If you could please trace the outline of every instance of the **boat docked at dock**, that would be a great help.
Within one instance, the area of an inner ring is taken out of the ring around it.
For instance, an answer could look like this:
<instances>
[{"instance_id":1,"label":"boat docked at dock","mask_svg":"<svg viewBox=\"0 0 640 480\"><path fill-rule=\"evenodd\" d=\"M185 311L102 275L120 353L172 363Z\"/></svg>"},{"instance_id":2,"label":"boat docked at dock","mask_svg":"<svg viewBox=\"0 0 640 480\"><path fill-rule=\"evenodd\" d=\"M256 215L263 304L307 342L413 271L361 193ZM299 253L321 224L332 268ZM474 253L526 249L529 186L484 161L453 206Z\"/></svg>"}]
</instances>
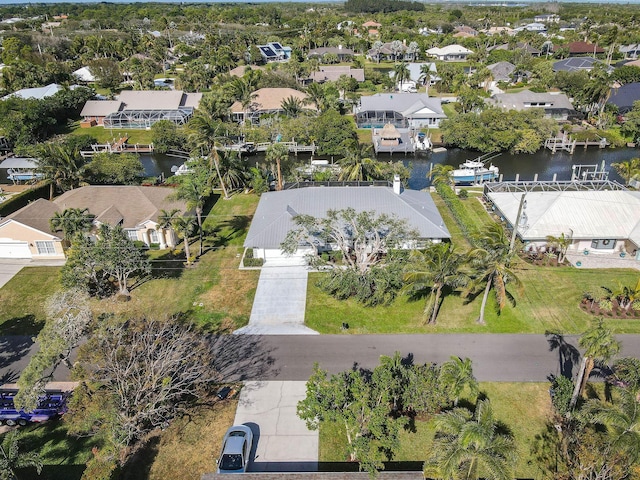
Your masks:
<instances>
[{"instance_id":1,"label":"boat docked at dock","mask_svg":"<svg viewBox=\"0 0 640 480\"><path fill-rule=\"evenodd\" d=\"M496 180L499 175L499 168L491 163L488 167L485 163L499 155L500 154L487 154L472 160L467 160L451 173L454 183L459 184L476 184Z\"/></svg>"}]
</instances>

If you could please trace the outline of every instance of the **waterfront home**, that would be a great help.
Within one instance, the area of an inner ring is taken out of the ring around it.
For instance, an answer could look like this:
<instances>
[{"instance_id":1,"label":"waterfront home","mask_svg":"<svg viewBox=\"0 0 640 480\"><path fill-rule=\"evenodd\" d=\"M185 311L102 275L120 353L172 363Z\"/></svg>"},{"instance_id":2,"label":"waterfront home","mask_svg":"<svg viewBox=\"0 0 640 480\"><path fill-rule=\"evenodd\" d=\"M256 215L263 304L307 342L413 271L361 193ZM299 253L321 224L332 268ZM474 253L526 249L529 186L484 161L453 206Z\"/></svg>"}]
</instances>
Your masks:
<instances>
[{"instance_id":1,"label":"waterfront home","mask_svg":"<svg viewBox=\"0 0 640 480\"><path fill-rule=\"evenodd\" d=\"M426 50L426 54L429 56L434 57L442 61L466 61L469 55L473 54L474 52L460 45L449 45L441 48L439 47L434 47Z\"/></svg>"},{"instance_id":2,"label":"waterfront home","mask_svg":"<svg viewBox=\"0 0 640 480\"><path fill-rule=\"evenodd\" d=\"M431 97L423 93L381 93L370 96L362 96L359 103L354 110L356 121L358 128L382 128L389 123L400 128L422 128L427 127L438 128L441 120L447 117L442 108L440 98Z\"/></svg>"},{"instance_id":3,"label":"waterfront home","mask_svg":"<svg viewBox=\"0 0 640 480\"><path fill-rule=\"evenodd\" d=\"M306 263L306 256L314 254L315 250L311 245L301 245L293 255L288 256L283 253L280 246L289 232L297 227L294 218L298 215L310 215L317 218L323 218L329 210L339 210L352 207L356 212L373 211L378 215L385 214L406 220L410 228L415 229L421 242L439 242L450 239L450 235L437 208L428 192L404 189L397 177L391 186L315 186L264 193L261 197L244 243L245 248L252 249L254 258L262 258L267 266L298 264ZM332 246L319 239L320 250L330 251Z\"/></svg>"},{"instance_id":4,"label":"waterfront home","mask_svg":"<svg viewBox=\"0 0 640 480\"><path fill-rule=\"evenodd\" d=\"M543 109L545 117L557 120L566 120L574 111L573 105L567 95L557 92L538 93L526 90L516 93L503 93L495 94L485 102L506 110L516 110L520 111L530 109Z\"/></svg>"},{"instance_id":5,"label":"waterfront home","mask_svg":"<svg viewBox=\"0 0 640 480\"><path fill-rule=\"evenodd\" d=\"M311 111L318 111L314 105L306 103L308 96L303 92L290 88L262 88L252 93L252 99L250 104L246 107L239 101L234 102L230 108L232 119L238 122L250 122L254 124L259 124L261 116L268 114L276 114L285 112L282 105L285 100L292 98L299 100L304 109Z\"/></svg>"},{"instance_id":6,"label":"waterfront home","mask_svg":"<svg viewBox=\"0 0 640 480\"><path fill-rule=\"evenodd\" d=\"M640 100L640 82L633 82L611 89L611 93L607 103L608 104L617 106L619 114L625 114L632 110L635 102Z\"/></svg>"}]
</instances>

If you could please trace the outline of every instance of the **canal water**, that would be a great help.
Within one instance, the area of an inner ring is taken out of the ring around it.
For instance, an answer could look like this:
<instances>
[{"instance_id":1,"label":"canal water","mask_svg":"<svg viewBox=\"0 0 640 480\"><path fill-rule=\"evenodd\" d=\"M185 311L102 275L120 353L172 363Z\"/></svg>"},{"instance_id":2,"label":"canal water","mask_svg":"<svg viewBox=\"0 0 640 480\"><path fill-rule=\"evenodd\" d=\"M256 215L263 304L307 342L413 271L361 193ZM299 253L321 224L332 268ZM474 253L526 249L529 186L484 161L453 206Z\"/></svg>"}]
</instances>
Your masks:
<instances>
[{"instance_id":1,"label":"canal water","mask_svg":"<svg viewBox=\"0 0 640 480\"><path fill-rule=\"evenodd\" d=\"M609 149L600 149L592 147L587 150L579 148L572 155L565 152L552 153L542 149L533 154L522 154L516 155L504 153L489 161L499 167L503 180L515 180L517 174L520 180L533 180L538 173L538 180L552 180L555 173L557 180L571 180L572 165L601 165L604 159L605 169L609 171L609 179L624 182L611 167L611 163L623 162L635 157L640 157L640 150L631 148ZM411 166L411 176L409 180L409 188L419 190L429 186L427 175L432 164L441 164L450 165L456 168L467 159L477 158L480 154L476 152L459 149L449 149L445 152L435 153L421 153L409 156L401 155L380 155L377 160L386 161L402 161L407 166ZM185 160L160 154L140 156L147 176L157 176L163 173L167 177L172 174L171 168L182 164ZM289 158L292 163L309 163L310 158L307 154ZM257 155L246 158L251 165L264 161L264 157Z\"/></svg>"}]
</instances>

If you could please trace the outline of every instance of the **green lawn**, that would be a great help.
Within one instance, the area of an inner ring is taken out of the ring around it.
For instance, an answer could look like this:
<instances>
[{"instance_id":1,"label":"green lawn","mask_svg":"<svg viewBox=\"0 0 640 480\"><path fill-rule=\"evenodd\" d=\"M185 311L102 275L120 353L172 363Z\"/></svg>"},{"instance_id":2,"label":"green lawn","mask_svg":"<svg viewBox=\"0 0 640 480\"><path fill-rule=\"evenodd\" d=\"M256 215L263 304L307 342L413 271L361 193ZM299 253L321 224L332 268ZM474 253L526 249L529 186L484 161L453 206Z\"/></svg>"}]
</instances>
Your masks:
<instances>
[{"instance_id":1,"label":"green lawn","mask_svg":"<svg viewBox=\"0 0 640 480\"><path fill-rule=\"evenodd\" d=\"M59 267L25 267L0 290L0 335L36 335L43 326L46 319L45 304L46 299L60 288L59 283Z\"/></svg>"},{"instance_id":2,"label":"green lawn","mask_svg":"<svg viewBox=\"0 0 640 480\"><path fill-rule=\"evenodd\" d=\"M345 333L341 329L342 321L349 324L348 334L396 333L543 333L549 330L567 333L579 333L585 330L593 317L578 308L584 291L597 291L601 285L634 284L638 277L637 271L622 269L601 269L595 270L549 267L533 267L523 263L517 274L525 286L521 295L514 291L516 306L507 305L499 316L496 311L494 297L490 295L485 317L487 324L483 326L476 323L480 308L481 296L469 302L457 295L448 295L444 300L435 326L423 324L422 315L425 300L411 301L405 296L399 296L391 306L371 308L364 307L353 300L339 301L320 290L316 285L321 273L311 273L309 278L305 319L307 326L322 333ZM604 319L618 333L640 333L640 321L632 320Z\"/></svg>"},{"instance_id":3,"label":"green lawn","mask_svg":"<svg viewBox=\"0 0 640 480\"><path fill-rule=\"evenodd\" d=\"M90 135L96 139L98 143L103 144L113 141L125 136L128 137L128 144L148 144L152 143L152 134L151 130L142 129L138 130L134 129L113 129L105 128L102 126L96 126L88 128L80 128L80 122L75 122L70 133L74 135Z\"/></svg>"},{"instance_id":4,"label":"green lawn","mask_svg":"<svg viewBox=\"0 0 640 480\"><path fill-rule=\"evenodd\" d=\"M480 383L480 390L492 403L495 416L507 426L515 437L518 453L518 462L515 469L516 478L539 478L540 474L531 455L531 449L536 435L545 429L546 420L550 412L549 383L504 383ZM424 462L429 456L435 432L432 420L419 420L415 422L415 431L404 430L400 436L401 446L393 461L408 462ZM321 462L345 462L347 455L347 444L342 425L323 423L320 430L319 458Z\"/></svg>"},{"instance_id":5,"label":"green lawn","mask_svg":"<svg viewBox=\"0 0 640 480\"><path fill-rule=\"evenodd\" d=\"M237 270L243 250L242 244L259 198L254 195L237 194L226 201L216 195L215 202L203 223L208 234L205 244L206 252L192 268L183 268L184 258L181 244L176 251L149 251L153 269L151 278L132 288L130 301L122 303L112 298L93 301L94 313L111 313L132 316L149 316L159 318L175 315L180 315L211 331L228 331L247 324L260 271ZM48 297L60 288L58 267L26 267L0 290L0 335L9 334L36 335L46 320L44 305ZM199 249L198 241L192 239L191 248L194 253Z\"/></svg>"}]
</instances>

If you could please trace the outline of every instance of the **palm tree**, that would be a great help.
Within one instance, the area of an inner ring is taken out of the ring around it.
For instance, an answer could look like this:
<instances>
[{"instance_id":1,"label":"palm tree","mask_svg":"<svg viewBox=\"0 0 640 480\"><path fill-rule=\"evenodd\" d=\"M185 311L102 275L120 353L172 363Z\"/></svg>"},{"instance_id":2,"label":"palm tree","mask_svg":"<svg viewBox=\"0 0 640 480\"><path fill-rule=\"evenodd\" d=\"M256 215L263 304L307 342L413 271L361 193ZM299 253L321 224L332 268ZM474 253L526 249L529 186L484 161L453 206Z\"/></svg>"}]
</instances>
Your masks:
<instances>
[{"instance_id":1,"label":"palm tree","mask_svg":"<svg viewBox=\"0 0 640 480\"><path fill-rule=\"evenodd\" d=\"M551 246L558 249L558 263L560 264L564 262L568 248L572 242L572 238L569 236L565 236L564 232L559 236L557 237L549 235L546 238L547 243Z\"/></svg>"},{"instance_id":2,"label":"palm tree","mask_svg":"<svg viewBox=\"0 0 640 480\"><path fill-rule=\"evenodd\" d=\"M407 47L406 53L410 55L411 55L412 61L414 61L415 62L417 54L419 53L420 49L418 43L414 41L411 41Z\"/></svg>"},{"instance_id":3,"label":"palm tree","mask_svg":"<svg viewBox=\"0 0 640 480\"><path fill-rule=\"evenodd\" d=\"M454 169L452 166L448 165L440 164L436 164L430 171L426 177L431 179L433 185L437 185L439 183L443 183L449 186L452 182L452 173Z\"/></svg>"},{"instance_id":4,"label":"palm tree","mask_svg":"<svg viewBox=\"0 0 640 480\"><path fill-rule=\"evenodd\" d=\"M231 92L234 98L241 103L243 110L243 124L246 124L249 109L253 100L254 100L256 96L253 92L254 92L253 86L249 84L249 82L243 78L235 78L230 85Z\"/></svg>"},{"instance_id":5,"label":"palm tree","mask_svg":"<svg viewBox=\"0 0 640 480\"><path fill-rule=\"evenodd\" d=\"M55 187L62 191L66 191L72 189L78 185L80 181L80 171L84 163L84 159L81 156L77 147L72 143L57 143L51 142L41 144L35 147L34 151L34 155L37 159L37 171L50 181L50 192L49 199L52 201Z\"/></svg>"},{"instance_id":6,"label":"palm tree","mask_svg":"<svg viewBox=\"0 0 640 480\"><path fill-rule=\"evenodd\" d=\"M605 363L619 352L621 345L614 337L611 329L606 327L601 317L594 325L582 334L579 340L579 345L585 350L576 382L574 390L570 403L570 411L575 407L578 398L583 392L589 377L596 363Z\"/></svg>"},{"instance_id":7,"label":"palm tree","mask_svg":"<svg viewBox=\"0 0 640 480\"><path fill-rule=\"evenodd\" d=\"M633 158L628 161L623 162L613 163L611 165L616 171L625 181L626 185L629 185L630 181L637 175L640 175L640 158Z\"/></svg>"},{"instance_id":8,"label":"palm tree","mask_svg":"<svg viewBox=\"0 0 640 480\"><path fill-rule=\"evenodd\" d=\"M172 218L171 225L178 237L183 239L187 265L188 267L191 263L189 245L189 237L193 231L196 222L194 216L182 215L180 216L173 216Z\"/></svg>"},{"instance_id":9,"label":"palm tree","mask_svg":"<svg viewBox=\"0 0 640 480\"><path fill-rule=\"evenodd\" d=\"M321 108L324 103L325 91L323 85L319 83L314 82L309 85L306 90L307 98L305 99L305 103L314 105L318 111L321 111Z\"/></svg>"},{"instance_id":10,"label":"palm tree","mask_svg":"<svg viewBox=\"0 0 640 480\"><path fill-rule=\"evenodd\" d=\"M632 464L636 464L640 459L640 406L635 392L630 389L617 389L619 393L619 398L615 405L596 400L591 400L580 410L580 415L586 418L588 422L606 426L608 435L612 441L612 445L625 452Z\"/></svg>"},{"instance_id":11,"label":"palm tree","mask_svg":"<svg viewBox=\"0 0 640 480\"><path fill-rule=\"evenodd\" d=\"M435 324L440 304L440 300L444 287L454 288L461 285L465 282L465 277L461 271L464 261L464 256L457 253L452 244L442 242L430 245L425 251L412 250L407 272L404 276L404 281L407 285L408 289L413 295L421 293L428 296L423 314L423 318L430 324Z\"/></svg>"},{"instance_id":12,"label":"palm tree","mask_svg":"<svg viewBox=\"0 0 640 480\"><path fill-rule=\"evenodd\" d=\"M229 198L228 192L220 170L219 143L224 126L209 113L202 111L197 111L196 115L191 118L186 127L189 138L194 143L196 147L207 151L209 156L209 160L215 167L220 185L223 191L225 200Z\"/></svg>"},{"instance_id":13,"label":"palm tree","mask_svg":"<svg viewBox=\"0 0 640 480\"><path fill-rule=\"evenodd\" d=\"M53 232L62 231L66 242L70 244L73 238L77 233L86 232L92 228L95 215L90 214L88 209L69 208L59 212L55 212L54 216L48 221Z\"/></svg>"},{"instance_id":14,"label":"palm tree","mask_svg":"<svg viewBox=\"0 0 640 480\"><path fill-rule=\"evenodd\" d=\"M282 100L281 107L284 113L287 117L296 118L303 112L303 102L298 97L290 96Z\"/></svg>"},{"instance_id":15,"label":"palm tree","mask_svg":"<svg viewBox=\"0 0 640 480\"><path fill-rule=\"evenodd\" d=\"M410 73L408 67L406 63L402 62L403 63L398 63L394 65L394 80L399 86L399 90L402 91L402 86L404 82L410 78Z\"/></svg>"},{"instance_id":16,"label":"palm tree","mask_svg":"<svg viewBox=\"0 0 640 480\"><path fill-rule=\"evenodd\" d=\"M503 309L507 300L510 296L506 288L507 283L512 282L521 290L522 283L510 266L516 256L516 252L510 252L509 245L510 243L501 225L497 223L490 223L475 242L480 246L469 252L469 259L474 271L473 277L464 294L469 295L477 290L480 285L484 284L484 291L478 323L485 324L484 315L489 292L493 288L496 298L499 312Z\"/></svg>"},{"instance_id":17,"label":"palm tree","mask_svg":"<svg viewBox=\"0 0 640 480\"><path fill-rule=\"evenodd\" d=\"M434 440L433 453L425 466L429 473L446 480L455 479L469 480L478 478L481 473L483 478L495 480L512 480L512 468L516 459L515 442L510 434L502 432L500 424L494 417L492 408L489 400L480 400L473 414L467 409L457 407L452 410L438 414L435 418L436 436Z\"/></svg>"},{"instance_id":18,"label":"palm tree","mask_svg":"<svg viewBox=\"0 0 640 480\"><path fill-rule=\"evenodd\" d=\"M38 475L42 472L43 464L38 453L34 452L20 452L19 445L19 432L15 430L6 434L0 444L0 479L7 480L19 480L15 470L26 468L35 468Z\"/></svg>"},{"instance_id":19,"label":"palm tree","mask_svg":"<svg viewBox=\"0 0 640 480\"><path fill-rule=\"evenodd\" d=\"M212 190L210 168L202 162L190 163L191 172L187 174L178 177L177 187L173 195L175 199L185 200L187 209L195 211L197 219L199 236L199 254L202 255L203 251L203 240L202 217L203 210L206 200L211 194Z\"/></svg>"},{"instance_id":20,"label":"palm tree","mask_svg":"<svg viewBox=\"0 0 640 480\"><path fill-rule=\"evenodd\" d=\"M380 62L381 51L384 44L380 41L378 40L373 43L372 48L376 54L376 58L378 65Z\"/></svg>"},{"instance_id":21,"label":"palm tree","mask_svg":"<svg viewBox=\"0 0 640 480\"><path fill-rule=\"evenodd\" d=\"M167 247L166 236L166 230L173 227L174 218L177 217L180 212L180 209L173 209L169 211L161 209L158 216L156 229L157 229L160 235L160 248L163 249Z\"/></svg>"},{"instance_id":22,"label":"palm tree","mask_svg":"<svg viewBox=\"0 0 640 480\"><path fill-rule=\"evenodd\" d=\"M435 77L434 72L431 71L431 63L426 63L421 65L420 70L420 75L419 80L425 85L427 94L428 96L429 87L431 80Z\"/></svg>"},{"instance_id":23,"label":"palm tree","mask_svg":"<svg viewBox=\"0 0 640 480\"><path fill-rule=\"evenodd\" d=\"M394 61L398 61L398 57L403 53L404 47L403 43L399 40L395 40L390 43L390 48L393 54L394 60Z\"/></svg>"},{"instance_id":24,"label":"palm tree","mask_svg":"<svg viewBox=\"0 0 640 480\"><path fill-rule=\"evenodd\" d=\"M450 390L454 397L454 406L457 407L460 396L466 387L468 387L472 395L477 396L479 389L478 383L473 373L471 359L467 358L463 359L461 357L451 356L449 361L445 362L441 367L440 374L440 383L446 388Z\"/></svg>"},{"instance_id":25,"label":"palm tree","mask_svg":"<svg viewBox=\"0 0 640 480\"><path fill-rule=\"evenodd\" d=\"M289 154L289 150L287 146L279 143L274 143L267 148L266 155L266 160L272 164L276 164L276 190L278 191L282 190L283 186L283 181L281 169L281 164L288 159Z\"/></svg>"},{"instance_id":26,"label":"palm tree","mask_svg":"<svg viewBox=\"0 0 640 480\"><path fill-rule=\"evenodd\" d=\"M367 156L370 146L358 145L349 151L345 157L339 161L340 167L339 181L367 181L378 180L384 177L384 169L380 162Z\"/></svg>"}]
</instances>

